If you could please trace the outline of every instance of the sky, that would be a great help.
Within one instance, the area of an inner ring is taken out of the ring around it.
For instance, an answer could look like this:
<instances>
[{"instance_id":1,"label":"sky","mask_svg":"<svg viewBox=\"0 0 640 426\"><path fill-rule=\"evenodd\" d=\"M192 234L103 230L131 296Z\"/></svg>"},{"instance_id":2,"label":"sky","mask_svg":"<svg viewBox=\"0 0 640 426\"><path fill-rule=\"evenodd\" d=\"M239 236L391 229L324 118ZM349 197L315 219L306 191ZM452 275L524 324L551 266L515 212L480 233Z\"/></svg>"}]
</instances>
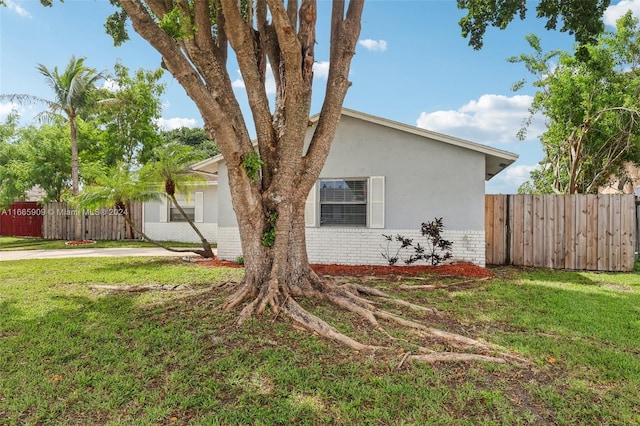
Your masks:
<instances>
[{"instance_id":1,"label":"sky","mask_svg":"<svg viewBox=\"0 0 640 426\"><path fill-rule=\"evenodd\" d=\"M352 84L344 103L347 108L450 135L518 154L520 158L515 163L486 183L486 193L515 193L543 157L539 136L545 130L544 119L536 119L528 130L526 140L519 140L516 135L528 113L535 90L529 83L516 93L511 90L512 84L524 78L531 80L523 65L506 62L508 57L532 52L524 37L531 32L539 35L544 51L559 49L571 51L575 41L569 34L544 30L544 21L536 19L531 11L525 21L516 20L505 30L490 28L485 37L484 47L478 51L472 49L461 35L458 22L465 12L457 9L455 0L366 0L361 33L349 76ZM50 8L41 7L39 0L5 0L7 7L0 7L0 94L25 94L51 99L52 91L36 68L37 64L64 69L71 56L86 57L85 64L99 71L112 72L117 60L131 70L159 68L161 60L159 54L131 29L131 40L119 47L114 47L112 40L104 31L104 22L114 9L107 0L67 0ZM196 106L167 71L162 79L167 89L162 97L163 111L161 125L164 129L202 126L202 120ZM314 68L314 97L311 114L320 112L328 63L328 44L330 1L320 0L318 10L316 61ZM640 18L640 0L613 0L604 17L607 29L613 30L616 19L630 9ZM17 109L24 121L30 120L42 106L17 106L0 100L0 122L13 109ZM237 65L230 61L229 71L245 115L249 116L243 84ZM530 2L532 10L537 2Z\"/></svg>"}]
</instances>

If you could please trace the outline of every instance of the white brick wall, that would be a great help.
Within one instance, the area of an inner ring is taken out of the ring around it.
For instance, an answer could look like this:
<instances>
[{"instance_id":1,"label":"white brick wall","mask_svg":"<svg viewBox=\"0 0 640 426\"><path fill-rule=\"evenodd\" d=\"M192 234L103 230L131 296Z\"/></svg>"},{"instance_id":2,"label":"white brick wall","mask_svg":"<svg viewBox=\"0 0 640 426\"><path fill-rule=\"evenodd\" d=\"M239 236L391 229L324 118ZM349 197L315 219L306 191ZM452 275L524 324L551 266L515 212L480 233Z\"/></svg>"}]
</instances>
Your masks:
<instances>
[{"instance_id":1,"label":"white brick wall","mask_svg":"<svg viewBox=\"0 0 640 426\"><path fill-rule=\"evenodd\" d=\"M144 231L150 238L161 241L192 242L200 245L200 239L193 229L185 222L168 222L164 223L152 222L148 222L144 224ZM218 238L218 227L217 223L197 223L196 225L200 231L211 244L216 243Z\"/></svg>"},{"instance_id":2,"label":"white brick wall","mask_svg":"<svg viewBox=\"0 0 640 426\"><path fill-rule=\"evenodd\" d=\"M242 251L240 241L239 227L218 227L218 243L217 254L218 258L222 260L235 261L238 257L242 255Z\"/></svg>"},{"instance_id":3,"label":"white brick wall","mask_svg":"<svg viewBox=\"0 0 640 426\"><path fill-rule=\"evenodd\" d=\"M413 238L414 243L426 243L426 239L416 230L404 230L353 228L307 228L307 247L310 263L329 264L360 264L383 265L387 263L380 253L386 252L386 241L382 234L395 236L399 234L409 238ZM457 231L445 230L443 238L452 241L452 254L454 259L468 261L480 266L485 266L485 236L483 231ZM218 232L218 255L219 259L235 261L241 253L238 228L227 228L219 227ZM390 245L389 251L394 254L399 244L394 240ZM407 250L400 254L402 259L407 258L412 252Z\"/></svg>"}]
</instances>

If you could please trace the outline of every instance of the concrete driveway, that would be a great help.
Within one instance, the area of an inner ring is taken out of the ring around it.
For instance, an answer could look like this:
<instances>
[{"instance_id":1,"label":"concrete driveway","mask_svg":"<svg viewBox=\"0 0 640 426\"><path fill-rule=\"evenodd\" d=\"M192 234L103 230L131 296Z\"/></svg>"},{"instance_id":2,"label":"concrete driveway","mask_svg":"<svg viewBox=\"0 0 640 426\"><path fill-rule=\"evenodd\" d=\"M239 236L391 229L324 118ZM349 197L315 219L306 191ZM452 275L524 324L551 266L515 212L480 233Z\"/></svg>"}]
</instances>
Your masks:
<instances>
[{"instance_id":1,"label":"concrete driveway","mask_svg":"<svg viewBox=\"0 0 640 426\"><path fill-rule=\"evenodd\" d=\"M178 253L159 248L75 248L74 249L42 250L0 251L0 261L31 259L44 259L61 258L84 257L115 257L138 256L173 257L194 256L195 254L190 252Z\"/></svg>"}]
</instances>

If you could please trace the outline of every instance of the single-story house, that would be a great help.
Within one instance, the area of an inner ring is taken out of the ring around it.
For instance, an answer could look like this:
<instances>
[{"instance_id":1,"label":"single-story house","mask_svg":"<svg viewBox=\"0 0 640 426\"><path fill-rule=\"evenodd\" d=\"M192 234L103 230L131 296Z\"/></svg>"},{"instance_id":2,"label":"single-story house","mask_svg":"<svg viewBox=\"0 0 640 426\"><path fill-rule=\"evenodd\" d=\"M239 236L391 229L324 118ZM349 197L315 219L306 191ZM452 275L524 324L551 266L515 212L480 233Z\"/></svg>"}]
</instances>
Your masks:
<instances>
[{"instance_id":1,"label":"single-story house","mask_svg":"<svg viewBox=\"0 0 640 426\"><path fill-rule=\"evenodd\" d=\"M344 108L331 150L320 176L307 200L306 214L308 255L311 263L366 264L386 264L383 256L387 243L383 236L400 234L424 245L425 239L419 232L422 223L442 216L445 228L444 238L453 242L452 250L453 258L485 266L484 183L514 162L518 156L509 152ZM218 243L218 258L232 261L242 254L238 227L232 206L225 162L223 156L217 156L193 165L192 170L212 177L208 188L193 191L193 211L208 238ZM148 203L145 207L145 230L150 235L167 240L181 237L184 231L169 231L178 228L167 206ZM311 139L316 126L309 126L307 141ZM318 121L315 115L310 122Z\"/></svg>"}]
</instances>

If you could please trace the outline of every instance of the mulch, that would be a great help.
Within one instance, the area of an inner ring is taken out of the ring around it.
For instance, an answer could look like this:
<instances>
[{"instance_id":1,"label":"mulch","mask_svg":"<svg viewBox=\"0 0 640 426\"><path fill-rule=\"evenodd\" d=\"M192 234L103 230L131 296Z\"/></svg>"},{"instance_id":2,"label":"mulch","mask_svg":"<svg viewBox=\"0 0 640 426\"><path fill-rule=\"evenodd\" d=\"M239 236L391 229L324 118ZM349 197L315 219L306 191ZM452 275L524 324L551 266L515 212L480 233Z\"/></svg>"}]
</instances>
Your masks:
<instances>
[{"instance_id":1,"label":"mulch","mask_svg":"<svg viewBox=\"0 0 640 426\"><path fill-rule=\"evenodd\" d=\"M335 265L317 264L311 265L312 269L317 273L321 275L342 276L413 276L425 274L437 274L451 276L458 276L476 278L486 278L492 276L491 271L485 268L469 263L463 263L458 263L434 266L426 265L416 265L409 266L399 265L395 266L377 265ZM211 267L219 267L242 268L243 266L233 262L216 259L196 262L195 263L200 266Z\"/></svg>"}]
</instances>

